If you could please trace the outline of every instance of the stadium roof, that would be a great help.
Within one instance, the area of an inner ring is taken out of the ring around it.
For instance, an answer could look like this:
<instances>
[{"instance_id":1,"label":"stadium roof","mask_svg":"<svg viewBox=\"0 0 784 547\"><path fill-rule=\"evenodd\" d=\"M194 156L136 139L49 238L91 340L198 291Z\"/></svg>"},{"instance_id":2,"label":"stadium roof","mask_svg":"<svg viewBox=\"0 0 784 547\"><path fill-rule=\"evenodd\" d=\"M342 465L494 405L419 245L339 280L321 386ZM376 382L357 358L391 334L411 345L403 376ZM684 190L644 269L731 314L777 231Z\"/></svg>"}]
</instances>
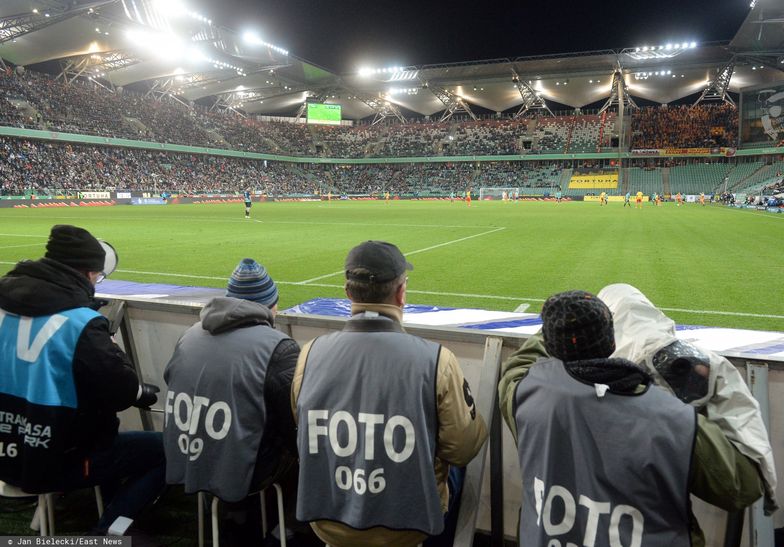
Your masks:
<instances>
[{"instance_id":1,"label":"stadium roof","mask_svg":"<svg viewBox=\"0 0 784 547\"><path fill-rule=\"evenodd\" d=\"M729 43L650 44L632 48L459 63L368 70L360 74L338 74L299 58L252 35L246 36L211 22L210 15L192 12L179 0L5 0L0 3L0 57L18 66L58 61L64 78L88 77L110 89L140 85L190 101L203 100L255 114L294 115L308 97L343 105L343 117L356 120L373 115L379 97L416 114L432 115L445 109L439 89L490 111L504 111L519 107L523 102L515 76L544 99L572 107L583 107L608 99L613 73L619 65L631 96L659 103L670 103L702 91L722 68L735 61L729 91L784 79L784 7L779 0L757 0L733 40Z\"/></svg>"}]
</instances>

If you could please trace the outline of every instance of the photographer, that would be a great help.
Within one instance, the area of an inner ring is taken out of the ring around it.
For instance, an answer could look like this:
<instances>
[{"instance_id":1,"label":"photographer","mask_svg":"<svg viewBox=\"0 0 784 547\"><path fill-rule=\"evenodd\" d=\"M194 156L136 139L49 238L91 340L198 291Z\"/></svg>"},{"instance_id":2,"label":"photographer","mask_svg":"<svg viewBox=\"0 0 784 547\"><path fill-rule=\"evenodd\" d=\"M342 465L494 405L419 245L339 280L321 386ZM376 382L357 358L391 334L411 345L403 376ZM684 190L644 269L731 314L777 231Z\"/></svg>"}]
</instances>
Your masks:
<instances>
[{"instance_id":1,"label":"photographer","mask_svg":"<svg viewBox=\"0 0 784 547\"><path fill-rule=\"evenodd\" d=\"M100 485L109 504L91 534L104 534L119 515L133 518L159 494L164 484L164 457L161 434L152 432L118 432L119 420L115 414L132 406L148 407L156 402L157 387L140 383L127 356L112 340L108 320L96 311L95 287L116 265L116 255L110 245L99 241L84 229L67 225L56 225L51 230L44 258L34 261L22 261L0 280L0 352L3 356L3 373L0 377L0 441L6 449L6 455L0 458L0 480L31 493L55 492Z\"/></svg>"}]
</instances>

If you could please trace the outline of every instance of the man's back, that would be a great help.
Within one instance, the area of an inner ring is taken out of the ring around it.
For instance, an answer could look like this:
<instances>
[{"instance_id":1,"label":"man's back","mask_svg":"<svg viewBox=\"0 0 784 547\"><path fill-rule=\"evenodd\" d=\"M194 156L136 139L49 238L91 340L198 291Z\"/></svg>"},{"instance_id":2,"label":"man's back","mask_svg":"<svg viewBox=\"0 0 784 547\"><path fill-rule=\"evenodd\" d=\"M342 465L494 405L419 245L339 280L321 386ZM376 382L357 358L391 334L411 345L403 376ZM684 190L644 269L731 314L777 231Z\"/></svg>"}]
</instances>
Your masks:
<instances>
[{"instance_id":1,"label":"man's back","mask_svg":"<svg viewBox=\"0 0 784 547\"><path fill-rule=\"evenodd\" d=\"M464 466L475 456L487 436L484 420L477 413L455 355L446 348L440 347L436 356L432 392L434 399L432 411L425 412L431 387L421 381L415 395L424 410L411 421L421 421L434 414L437 425L435 436L435 456L419 474L405 477L402 486L430 500L430 494L422 494L422 488L434 477L440 508L440 517L446 512L448 501L447 476L450 466ZM414 376L396 381L391 393L405 386L413 384L417 375L430 381L429 362L437 345L406 334L393 334L384 345L388 358L380 361L388 365L379 367L380 378L373 378L380 386L377 391L366 391L359 395L341 384L337 391L349 400L354 395L375 405L394 374L406 370ZM388 527L373 527L367 530L360 530L339 522L321 520L313 523L314 529L322 539L332 545L416 545L426 538L426 533L413 530L393 530ZM301 436L307 416L299 406L300 388L305 389L309 381L314 389L322 386L308 376L312 351L319 351L319 339L303 347L292 387L292 396L300 427L299 451L302 458L309 449L309 438ZM373 310L392 318L398 326L403 314L399 308L381 304L354 304L351 309L354 313ZM401 351L400 336L408 337L414 341L413 348L420 347L427 351L417 351L417 359L389 366L387 359L392 359L407 351ZM384 422L374 426L375 435L374 458L385 454L386 448L381 436L392 415L384 414ZM406 426L398 427L395 422L403 423L400 419L395 420L392 453L405 450L405 444L400 436ZM308 482L300 481L300 497L316 496L316 501L321 501L309 487ZM357 416L357 439L368 429L362 429ZM320 435L316 438L322 446L332 441ZM330 422L319 421L317 425L326 426L329 437ZM364 424L376 419L363 416ZM397 502L393 499L387 507L395 508ZM329 409L330 417L340 408ZM340 446L345 446L345 439L339 438ZM413 394L409 392L401 398L410 398ZM334 470L327 477L334 478L336 474ZM376 410L365 414L387 412ZM362 480L369 478L366 471ZM376 350L372 354L379 355L381 351Z\"/></svg>"},{"instance_id":2,"label":"man's back","mask_svg":"<svg viewBox=\"0 0 784 547\"><path fill-rule=\"evenodd\" d=\"M546 545L553 537L578 544L605 546L614 544L613 538L621 538L621 544L690 545L687 484L696 429L696 415L693 409L653 385L640 391L618 392L574 378L588 366L597 366L618 371L633 365L610 360L576 369L556 359L538 361L516 388L515 415L520 463L523 476L523 506L521 512L520 537L528 538L532 545ZM562 503L573 508L572 517L560 519L553 507Z\"/></svg>"},{"instance_id":3,"label":"man's back","mask_svg":"<svg viewBox=\"0 0 784 547\"><path fill-rule=\"evenodd\" d=\"M167 482L184 483L186 492L209 491L228 501L238 501L248 494L262 438L267 428L268 412L264 397L268 368L278 345L289 337L271 327L272 317L267 307L235 298L214 298L203 310L200 322L189 329L180 340L164 374L168 389L165 406L166 414L164 441L167 457Z\"/></svg>"},{"instance_id":4,"label":"man's back","mask_svg":"<svg viewBox=\"0 0 784 547\"><path fill-rule=\"evenodd\" d=\"M298 441L301 465L300 482L308 487L308 496L299 497L298 518L305 521L336 520L358 529L382 525L392 529L417 529L432 535L440 533L443 523L439 497L433 472L438 424L435 396L436 370L439 346L403 332L395 321L375 315L370 319L361 313L350 320L346 330L317 339L311 347L297 403L301 426ZM336 502L326 506L320 501L331 491ZM416 488L410 482L410 476L420 477ZM335 481L337 489L332 488L331 481Z\"/></svg>"}]
</instances>

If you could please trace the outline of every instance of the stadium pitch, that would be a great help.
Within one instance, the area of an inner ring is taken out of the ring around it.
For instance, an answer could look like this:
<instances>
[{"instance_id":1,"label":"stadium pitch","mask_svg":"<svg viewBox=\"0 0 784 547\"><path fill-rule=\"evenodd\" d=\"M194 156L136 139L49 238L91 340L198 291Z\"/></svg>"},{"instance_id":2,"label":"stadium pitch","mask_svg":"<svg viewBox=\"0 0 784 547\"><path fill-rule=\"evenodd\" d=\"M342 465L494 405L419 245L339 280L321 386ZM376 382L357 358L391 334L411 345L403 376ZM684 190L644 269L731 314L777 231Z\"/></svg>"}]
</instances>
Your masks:
<instances>
[{"instance_id":1,"label":"stadium pitch","mask_svg":"<svg viewBox=\"0 0 784 547\"><path fill-rule=\"evenodd\" d=\"M646 203L641 211L616 202L604 207L592 202L474 202L470 208L458 201L334 201L328 202L254 203L250 220L245 220L243 204L96 207L92 208L0 209L0 264L7 272L16 261L43 256L49 227L58 223L76 223L113 244L120 255L119 267L113 278L140 282L222 287L240 258L251 257L263 263L280 287L280 309L317 297L343 297L343 260L349 248L365 239L382 239L396 243L415 266L408 283L409 303L512 311L524 302L530 304L529 311L539 311L544 300L553 293L576 288L597 292L608 283L623 282L635 285L679 323L784 331L784 306L779 296L783 269L776 252L784 233L784 217L698 204L654 206Z\"/></svg>"}]
</instances>

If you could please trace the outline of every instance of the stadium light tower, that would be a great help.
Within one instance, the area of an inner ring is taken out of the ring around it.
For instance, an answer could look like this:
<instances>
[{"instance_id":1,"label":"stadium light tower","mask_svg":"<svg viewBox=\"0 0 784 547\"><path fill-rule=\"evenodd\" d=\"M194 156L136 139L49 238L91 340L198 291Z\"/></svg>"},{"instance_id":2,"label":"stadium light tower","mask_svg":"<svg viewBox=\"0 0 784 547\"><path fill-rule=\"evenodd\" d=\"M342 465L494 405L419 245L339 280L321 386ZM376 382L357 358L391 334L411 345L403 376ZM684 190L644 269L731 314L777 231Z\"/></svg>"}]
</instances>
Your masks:
<instances>
[{"instance_id":1,"label":"stadium light tower","mask_svg":"<svg viewBox=\"0 0 784 547\"><path fill-rule=\"evenodd\" d=\"M371 125L375 125L386 119L394 117L402 123L406 122L404 117L396 105L382 97L359 93L355 97L374 111L375 115Z\"/></svg>"},{"instance_id":2,"label":"stadium light tower","mask_svg":"<svg viewBox=\"0 0 784 547\"><path fill-rule=\"evenodd\" d=\"M455 113L462 112L466 113L474 120L478 119L471 109L469 105L463 98L452 92L438 85L427 82L423 82L423 86L428 89L444 104L446 108L439 121L443 122L451 118Z\"/></svg>"},{"instance_id":3,"label":"stadium light tower","mask_svg":"<svg viewBox=\"0 0 784 547\"><path fill-rule=\"evenodd\" d=\"M731 96L727 93L736 63L736 58L734 55L730 62L717 71L716 76L712 79L694 104L694 107L704 101L720 101L728 103L735 107L737 106Z\"/></svg>"},{"instance_id":4,"label":"stadium light tower","mask_svg":"<svg viewBox=\"0 0 784 547\"><path fill-rule=\"evenodd\" d=\"M552 116L554 116L552 112L547 105L544 99L528 84L522 80L514 69L511 69L513 76L512 80L519 92L523 101L522 105L513 118L518 118L524 115L527 111L535 109L543 109Z\"/></svg>"},{"instance_id":5,"label":"stadium light tower","mask_svg":"<svg viewBox=\"0 0 784 547\"><path fill-rule=\"evenodd\" d=\"M630 108L637 109L638 107L628 92L628 89L626 85L622 68L619 61L612 76L612 83L610 91L610 96L598 113L600 115L610 108L616 106L619 111L619 117L622 115L624 108Z\"/></svg>"},{"instance_id":6,"label":"stadium light tower","mask_svg":"<svg viewBox=\"0 0 784 547\"><path fill-rule=\"evenodd\" d=\"M22 36L42 29L80 15L87 12L94 11L98 8L105 5L114 3L118 0L102 0L86 4L79 5L70 9L48 11L44 13L36 9L29 12L0 18L0 44L13 40Z\"/></svg>"},{"instance_id":7,"label":"stadium light tower","mask_svg":"<svg viewBox=\"0 0 784 547\"><path fill-rule=\"evenodd\" d=\"M123 50L115 50L98 53L87 54L71 58L61 63L62 70L55 80L61 80L67 85L71 83L81 76L94 76L95 73L106 73L142 62L140 58Z\"/></svg>"}]
</instances>

